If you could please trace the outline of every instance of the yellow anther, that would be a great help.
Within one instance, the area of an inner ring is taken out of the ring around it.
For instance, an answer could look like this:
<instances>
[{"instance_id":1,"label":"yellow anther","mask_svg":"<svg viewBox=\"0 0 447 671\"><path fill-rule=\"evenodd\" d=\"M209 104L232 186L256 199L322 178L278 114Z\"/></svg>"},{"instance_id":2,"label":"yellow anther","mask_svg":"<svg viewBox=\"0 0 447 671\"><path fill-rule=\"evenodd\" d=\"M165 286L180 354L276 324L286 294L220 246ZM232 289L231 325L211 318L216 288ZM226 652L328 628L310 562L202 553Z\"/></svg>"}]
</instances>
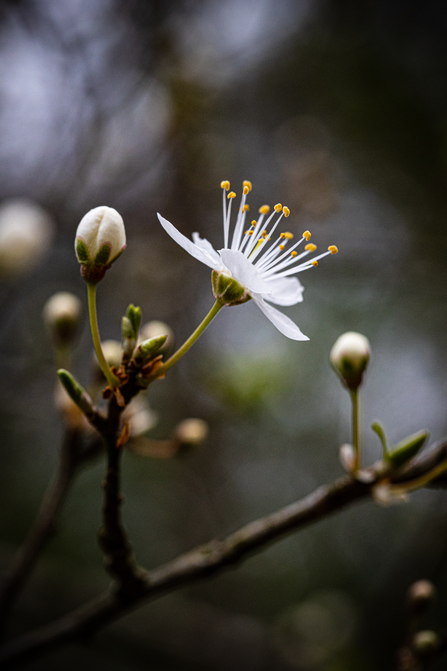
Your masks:
<instances>
[{"instance_id":1,"label":"yellow anther","mask_svg":"<svg viewBox=\"0 0 447 671\"><path fill-rule=\"evenodd\" d=\"M309 252L314 252L317 248L315 244L311 243L309 243L309 244L305 246L305 250Z\"/></svg>"},{"instance_id":2,"label":"yellow anther","mask_svg":"<svg viewBox=\"0 0 447 671\"><path fill-rule=\"evenodd\" d=\"M288 232L284 232L283 234L284 238L289 240L293 239L294 235L292 233Z\"/></svg>"},{"instance_id":3,"label":"yellow anther","mask_svg":"<svg viewBox=\"0 0 447 671\"><path fill-rule=\"evenodd\" d=\"M232 191L233 192L230 192L227 196L228 199L232 199L236 197L236 193Z\"/></svg>"},{"instance_id":4,"label":"yellow anther","mask_svg":"<svg viewBox=\"0 0 447 671\"><path fill-rule=\"evenodd\" d=\"M283 209L284 216L287 218L290 214L290 209L286 206L284 206Z\"/></svg>"},{"instance_id":5,"label":"yellow anther","mask_svg":"<svg viewBox=\"0 0 447 671\"><path fill-rule=\"evenodd\" d=\"M245 188L249 188L248 189L247 193L252 190L252 183L250 181L246 180L243 181L244 192L245 194Z\"/></svg>"},{"instance_id":6,"label":"yellow anther","mask_svg":"<svg viewBox=\"0 0 447 671\"><path fill-rule=\"evenodd\" d=\"M267 236L267 230L264 230L262 234L263 236Z\"/></svg>"},{"instance_id":7,"label":"yellow anther","mask_svg":"<svg viewBox=\"0 0 447 671\"><path fill-rule=\"evenodd\" d=\"M227 190L229 190L230 186L230 182L226 180L225 180L221 182L221 188Z\"/></svg>"},{"instance_id":8,"label":"yellow anther","mask_svg":"<svg viewBox=\"0 0 447 671\"><path fill-rule=\"evenodd\" d=\"M315 260L311 262L311 265L315 267L319 266L318 265L318 261Z\"/></svg>"},{"instance_id":9,"label":"yellow anther","mask_svg":"<svg viewBox=\"0 0 447 671\"><path fill-rule=\"evenodd\" d=\"M291 254L292 258L293 257L297 256L298 252L294 251L292 251Z\"/></svg>"},{"instance_id":10,"label":"yellow anther","mask_svg":"<svg viewBox=\"0 0 447 671\"><path fill-rule=\"evenodd\" d=\"M253 234L253 230L249 230L248 233L249 236L252 236Z\"/></svg>"},{"instance_id":11,"label":"yellow anther","mask_svg":"<svg viewBox=\"0 0 447 671\"><path fill-rule=\"evenodd\" d=\"M259 213L262 214L266 215L269 213L270 209L271 208L267 205L264 205L259 208Z\"/></svg>"},{"instance_id":12,"label":"yellow anther","mask_svg":"<svg viewBox=\"0 0 447 671\"><path fill-rule=\"evenodd\" d=\"M308 231L305 231L303 234L303 238L304 238L308 241L310 239L311 235L312 234Z\"/></svg>"},{"instance_id":13,"label":"yellow anther","mask_svg":"<svg viewBox=\"0 0 447 671\"><path fill-rule=\"evenodd\" d=\"M282 205L279 203L274 206L274 210L278 213L281 212L282 208Z\"/></svg>"},{"instance_id":14,"label":"yellow anther","mask_svg":"<svg viewBox=\"0 0 447 671\"><path fill-rule=\"evenodd\" d=\"M281 244L280 246L279 244L279 248L282 252L284 250L285 246Z\"/></svg>"},{"instance_id":15,"label":"yellow anther","mask_svg":"<svg viewBox=\"0 0 447 671\"><path fill-rule=\"evenodd\" d=\"M248 211L249 211L249 205L247 204L246 203L242 209L243 212Z\"/></svg>"},{"instance_id":16,"label":"yellow anther","mask_svg":"<svg viewBox=\"0 0 447 671\"><path fill-rule=\"evenodd\" d=\"M250 190L248 186L244 186L243 189L243 194L246 195L248 194Z\"/></svg>"},{"instance_id":17,"label":"yellow anther","mask_svg":"<svg viewBox=\"0 0 447 671\"><path fill-rule=\"evenodd\" d=\"M336 254L338 253L338 249L335 245L331 245L328 247L328 251L332 252L330 253L332 254Z\"/></svg>"},{"instance_id":18,"label":"yellow anther","mask_svg":"<svg viewBox=\"0 0 447 671\"><path fill-rule=\"evenodd\" d=\"M256 226L257 223L256 220L252 220L251 224L252 226Z\"/></svg>"}]
</instances>

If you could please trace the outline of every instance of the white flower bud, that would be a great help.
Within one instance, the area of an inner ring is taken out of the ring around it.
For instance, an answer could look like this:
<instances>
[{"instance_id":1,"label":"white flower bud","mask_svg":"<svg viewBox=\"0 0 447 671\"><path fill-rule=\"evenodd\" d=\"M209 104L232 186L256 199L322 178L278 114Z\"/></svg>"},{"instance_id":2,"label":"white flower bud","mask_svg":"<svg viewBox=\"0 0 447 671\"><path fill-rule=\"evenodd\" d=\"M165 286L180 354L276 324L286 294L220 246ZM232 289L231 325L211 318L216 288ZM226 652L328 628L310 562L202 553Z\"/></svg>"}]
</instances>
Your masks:
<instances>
[{"instance_id":1,"label":"white flower bud","mask_svg":"<svg viewBox=\"0 0 447 671\"><path fill-rule=\"evenodd\" d=\"M112 367L119 368L121 365L123 350L120 342L112 339L106 340L101 343L103 353L106 360L109 366ZM93 354L93 365L97 368L97 372L101 375L101 370L95 352Z\"/></svg>"},{"instance_id":2,"label":"white flower bud","mask_svg":"<svg viewBox=\"0 0 447 671\"><path fill-rule=\"evenodd\" d=\"M207 422L199 418L189 418L183 420L176 426L173 437L179 443L181 447L198 447L205 441L208 435L209 429Z\"/></svg>"},{"instance_id":3,"label":"white flower bud","mask_svg":"<svg viewBox=\"0 0 447 671\"><path fill-rule=\"evenodd\" d=\"M9 275L20 274L36 266L49 248L53 234L54 224L49 214L38 204L26 199L9 199L4 201L0 207L0 274Z\"/></svg>"},{"instance_id":4,"label":"white flower bud","mask_svg":"<svg viewBox=\"0 0 447 671\"><path fill-rule=\"evenodd\" d=\"M80 322L82 304L78 297L71 293L67 292L58 292L48 299L44 306L43 313L43 318L46 325L50 331L56 343L67 344L73 340L77 333Z\"/></svg>"},{"instance_id":5,"label":"white flower bud","mask_svg":"<svg viewBox=\"0 0 447 671\"><path fill-rule=\"evenodd\" d=\"M122 217L115 209L105 206L100 206L89 211L82 219L77 228L75 243L75 250L79 262L82 266L81 272L86 281L95 282L102 278L106 270L120 255L126 247L126 234Z\"/></svg>"},{"instance_id":6,"label":"white flower bud","mask_svg":"<svg viewBox=\"0 0 447 671\"><path fill-rule=\"evenodd\" d=\"M347 332L339 337L332 348L330 355L330 360L333 366L347 386L351 390L357 389L361 384L363 375L369 362L371 351L368 339L360 333L352 332Z\"/></svg>"}]
</instances>

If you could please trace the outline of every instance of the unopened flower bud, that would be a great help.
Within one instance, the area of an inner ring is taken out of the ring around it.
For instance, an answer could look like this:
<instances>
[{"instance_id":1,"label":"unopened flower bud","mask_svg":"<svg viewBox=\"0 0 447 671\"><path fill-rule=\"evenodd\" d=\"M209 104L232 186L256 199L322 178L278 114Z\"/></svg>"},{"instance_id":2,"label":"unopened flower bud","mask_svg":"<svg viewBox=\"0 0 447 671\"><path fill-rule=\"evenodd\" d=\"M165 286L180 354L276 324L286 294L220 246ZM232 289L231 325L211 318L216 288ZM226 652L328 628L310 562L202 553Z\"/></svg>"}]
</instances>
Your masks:
<instances>
[{"instance_id":1,"label":"unopened flower bud","mask_svg":"<svg viewBox=\"0 0 447 671\"><path fill-rule=\"evenodd\" d=\"M339 337L332 348L330 355L330 360L335 370L340 376L347 387L351 390L356 390L360 385L365 371L369 362L371 353L370 346L368 339L360 333L352 332L347 332Z\"/></svg>"},{"instance_id":2,"label":"unopened flower bud","mask_svg":"<svg viewBox=\"0 0 447 671\"><path fill-rule=\"evenodd\" d=\"M188 418L179 423L174 430L173 439L178 442L180 447L189 448L200 447L206 439L208 435L209 429L207 422L202 419L196 418Z\"/></svg>"},{"instance_id":3,"label":"unopened flower bud","mask_svg":"<svg viewBox=\"0 0 447 671\"><path fill-rule=\"evenodd\" d=\"M431 581L423 579L413 583L408 590L407 597L408 604L412 611L419 613L423 612L434 600L436 596L436 589Z\"/></svg>"},{"instance_id":4,"label":"unopened flower bud","mask_svg":"<svg viewBox=\"0 0 447 671\"><path fill-rule=\"evenodd\" d=\"M157 320L153 320L143 325L140 330L140 342L164 335L166 339L164 343L159 350L159 354L166 354L166 352L172 350L174 345L174 334L171 328L164 322Z\"/></svg>"},{"instance_id":5,"label":"unopened flower bud","mask_svg":"<svg viewBox=\"0 0 447 671\"><path fill-rule=\"evenodd\" d=\"M413 639L412 646L415 651L418 655L422 657L426 657L432 655L438 648L440 644L440 639L437 633L433 631L429 630L423 630L416 633Z\"/></svg>"},{"instance_id":6,"label":"unopened flower bud","mask_svg":"<svg viewBox=\"0 0 447 671\"><path fill-rule=\"evenodd\" d=\"M67 292L58 292L48 299L44 306L43 313L43 318L46 325L50 331L56 345L68 345L72 343L76 336L80 325L81 309L81 302L78 297L71 293Z\"/></svg>"},{"instance_id":7,"label":"unopened flower bud","mask_svg":"<svg viewBox=\"0 0 447 671\"><path fill-rule=\"evenodd\" d=\"M100 206L89 211L82 219L77 228L75 243L75 249L78 260L81 265L81 274L86 281L94 284L101 280L106 271L125 249L126 245L126 235L122 217L115 209L105 206Z\"/></svg>"},{"instance_id":8,"label":"unopened flower bud","mask_svg":"<svg viewBox=\"0 0 447 671\"><path fill-rule=\"evenodd\" d=\"M220 300L225 306L239 305L244 303L251 299L251 297L246 287L237 280L231 275L223 271L212 270L212 286L213 294L216 300Z\"/></svg>"},{"instance_id":9,"label":"unopened flower bud","mask_svg":"<svg viewBox=\"0 0 447 671\"><path fill-rule=\"evenodd\" d=\"M26 199L7 199L0 205L0 275L15 275L26 272L38 264L49 247L53 236L54 224L48 213L38 204Z\"/></svg>"},{"instance_id":10,"label":"unopened flower bud","mask_svg":"<svg viewBox=\"0 0 447 671\"><path fill-rule=\"evenodd\" d=\"M103 353L106 360L109 366L112 367L118 368L121 366L122 356L123 353L121 343L115 340L106 340L101 343ZM94 365L97 370L98 374L102 376L101 370L95 353L93 353L93 361Z\"/></svg>"}]
</instances>

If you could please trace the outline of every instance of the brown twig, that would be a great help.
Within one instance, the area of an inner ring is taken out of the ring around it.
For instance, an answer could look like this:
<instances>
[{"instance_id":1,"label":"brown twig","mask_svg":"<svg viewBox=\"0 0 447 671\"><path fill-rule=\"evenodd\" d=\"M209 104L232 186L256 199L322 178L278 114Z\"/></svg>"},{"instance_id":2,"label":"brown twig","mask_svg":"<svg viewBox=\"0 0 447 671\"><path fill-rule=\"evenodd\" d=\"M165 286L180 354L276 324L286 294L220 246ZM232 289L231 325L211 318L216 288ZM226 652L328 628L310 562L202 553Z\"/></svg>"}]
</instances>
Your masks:
<instances>
[{"instance_id":1,"label":"brown twig","mask_svg":"<svg viewBox=\"0 0 447 671\"><path fill-rule=\"evenodd\" d=\"M134 591L130 599L123 601L117 592L112 590L50 625L17 639L6 646L0 656L2 668L10 668L29 658L53 649L71 640L88 637L108 623L114 621L146 599L155 598L186 585L216 574L237 564L286 534L300 529L369 495L372 486L345 476L331 485L321 487L307 497L280 510L245 526L221 541L216 540L180 556L172 562L150 572L139 569L139 589Z\"/></svg>"},{"instance_id":2,"label":"brown twig","mask_svg":"<svg viewBox=\"0 0 447 671\"><path fill-rule=\"evenodd\" d=\"M39 555L47 543L57 530L57 521L59 513L74 477L80 465L99 452L100 442L95 438L86 449L81 450L81 435L78 429L68 427L64 437L59 464L53 480L49 486L33 527L24 543L19 549L4 580L0 594L0 631L3 631L12 608L36 562Z\"/></svg>"}]
</instances>

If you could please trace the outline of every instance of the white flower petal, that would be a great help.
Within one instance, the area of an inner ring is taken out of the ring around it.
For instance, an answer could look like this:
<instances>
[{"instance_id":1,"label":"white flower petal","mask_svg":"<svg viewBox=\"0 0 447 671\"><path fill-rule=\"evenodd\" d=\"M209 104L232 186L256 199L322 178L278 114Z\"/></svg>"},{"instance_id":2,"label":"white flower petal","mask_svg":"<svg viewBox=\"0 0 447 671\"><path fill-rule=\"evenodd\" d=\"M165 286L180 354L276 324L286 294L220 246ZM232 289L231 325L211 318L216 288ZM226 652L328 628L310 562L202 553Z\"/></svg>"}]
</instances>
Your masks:
<instances>
[{"instance_id":1,"label":"white flower petal","mask_svg":"<svg viewBox=\"0 0 447 671\"><path fill-rule=\"evenodd\" d=\"M221 262L220 257L217 251L213 247L211 243L206 239L201 237L197 232L193 232L192 236L194 244L202 249L207 253L208 253L211 258L215 259L216 266L215 267L216 269L222 265Z\"/></svg>"},{"instance_id":2,"label":"white flower petal","mask_svg":"<svg viewBox=\"0 0 447 671\"><path fill-rule=\"evenodd\" d=\"M264 296L265 299L273 303L284 306L290 306L303 301L303 295L304 288L297 278L279 278L269 280L268 284L270 288L270 293Z\"/></svg>"},{"instance_id":3,"label":"white flower petal","mask_svg":"<svg viewBox=\"0 0 447 671\"><path fill-rule=\"evenodd\" d=\"M184 236L169 222L158 213L158 217L161 224L170 237L176 242L192 256L206 265L213 269L219 270L222 268L216 266L216 260L211 257L209 253Z\"/></svg>"},{"instance_id":4,"label":"white flower petal","mask_svg":"<svg viewBox=\"0 0 447 671\"><path fill-rule=\"evenodd\" d=\"M250 260L246 258L242 252L235 250L223 249L218 251L222 260L227 269L231 272L234 278L247 287L248 290L261 294L270 294L269 284L262 279L259 271L255 268Z\"/></svg>"},{"instance_id":5,"label":"white flower petal","mask_svg":"<svg viewBox=\"0 0 447 671\"><path fill-rule=\"evenodd\" d=\"M263 300L262 296L252 294L252 298L260 309L278 330L287 337L294 340L309 340L309 338L303 334L294 322L275 308L274 308Z\"/></svg>"}]
</instances>

